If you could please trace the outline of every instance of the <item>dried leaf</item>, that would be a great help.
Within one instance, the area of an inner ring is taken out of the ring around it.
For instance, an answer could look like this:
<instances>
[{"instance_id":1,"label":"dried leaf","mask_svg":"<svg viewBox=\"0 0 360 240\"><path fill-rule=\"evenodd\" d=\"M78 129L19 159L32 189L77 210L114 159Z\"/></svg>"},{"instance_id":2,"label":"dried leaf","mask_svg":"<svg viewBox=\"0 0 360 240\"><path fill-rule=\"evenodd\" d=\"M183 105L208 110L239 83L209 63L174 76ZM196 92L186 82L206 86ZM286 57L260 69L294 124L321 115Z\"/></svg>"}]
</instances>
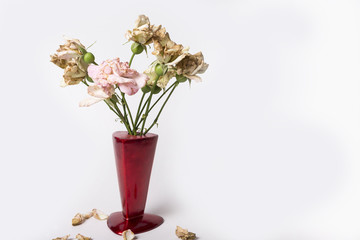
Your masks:
<instances>
[{"instance_id":1,"label":"dried leaf","mask_svg":"<svg viewBox=\"0 0 360 240\"><path fill-rule=\"evenodd\" d=\"M58 237L52 240L67 240L70 236L71 235L67 235L63 237Z\"/></svg>"},{"instance_id":2,"label":"dried leaf","mask_svg":"<svg viewBox=\"0 0 360 240\"><path fill-rule=\"evenodd\" d=\"M135 234L129 229L124 231L123 230L122 235L124 240L131 240L135 238Z\"/></svg>"},{"instance_id":3,"label":"dried leaf","mask_svg":"<svg viewBox=\"0 0 360 240\"><path fill-rule=\"evenodd\" d=\"M88 219L92 217L93 217L99 220L105 220L109 217L106 214L96 209L93 209L92 211L85 214L77 213L72 220L72 225L74 226L79 225L83 223Z\"/></svg>"},{"instance_id":4,"label":"dried leaf","mask_svg":"<svg viewBox=\"0 0 360 240\"><path fill-rule=\"evenodd\" d=\"M91 240L91 238L90 237L86 237L80 234L77 234L76 237L77 240Z\"/></svg>"},{"instance_id":5,"label":"dried leaf","mask_svg":"<svg viewBox=\"0 0 360 240\"><path fill-rule=\"evenodd\" d=\"M175 231L177 237L183 240L192 240L196 239L196 234L188 231L187 229L184 229L178 226L177 225L176 231L176 233Z\"/></svg>"}]
</instances>

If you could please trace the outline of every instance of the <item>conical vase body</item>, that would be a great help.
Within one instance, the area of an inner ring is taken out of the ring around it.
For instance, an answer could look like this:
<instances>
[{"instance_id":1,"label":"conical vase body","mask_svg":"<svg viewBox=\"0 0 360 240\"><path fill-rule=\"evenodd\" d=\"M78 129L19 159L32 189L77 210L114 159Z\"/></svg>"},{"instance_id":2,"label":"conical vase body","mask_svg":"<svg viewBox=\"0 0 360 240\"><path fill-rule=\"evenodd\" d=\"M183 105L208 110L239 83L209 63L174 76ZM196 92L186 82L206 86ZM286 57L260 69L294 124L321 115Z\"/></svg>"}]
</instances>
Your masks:
<instances>
[{"instance_id":1,"label":"conical vase body","mask_svg":"<svg viewBox=\"0 0 360 240\"><path fill-rule=\"evenodd\" d=\"M144 213L151 173L156 147L158 135L149 133L144 136L136 136L128 135L127 132L120 131L113 133L113 141L116 164L122 207L122 211L113 213L109 216L108 223L109 228L116 234L120 234L125 230L130 229L135 233L139 233L151 230L162 224L164 220L159 216Z\"/></svg>"}]
</instances>

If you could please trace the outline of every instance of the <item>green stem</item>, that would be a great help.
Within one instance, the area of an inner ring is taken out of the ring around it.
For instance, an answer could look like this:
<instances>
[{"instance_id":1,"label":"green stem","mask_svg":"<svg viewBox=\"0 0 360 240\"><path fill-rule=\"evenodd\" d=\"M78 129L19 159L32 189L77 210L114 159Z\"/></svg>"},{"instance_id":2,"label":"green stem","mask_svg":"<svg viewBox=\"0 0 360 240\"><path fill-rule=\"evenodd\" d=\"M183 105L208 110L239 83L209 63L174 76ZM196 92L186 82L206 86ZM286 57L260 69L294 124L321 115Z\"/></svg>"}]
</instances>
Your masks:
<instances>
[{"instance_id":1,"label":"green stem","mask_svg":"<svg viewBox=\"0 0 360 240\"><path fill-rule=\"evenodd\" d=\"M139 104L135 120L135 125L133 131L134 135L136 135L137 127L137 123L139 119L139 115L142 103L146 93L143 93Z\"/></svg>"},{"instance_id":2,"label":"green stem","mask_svg":"<svg viewBox=\"0 0 360 240\"><path fill-rule=\"evenodd\" d=\"M172 94L177 86L178 86L178 82L174 82L176 83L171 91L167 97L160 110L158 114L154 120L151 126L145 131L144 135L146 135L147 131L148 133L150 129L157 123L158 119L166 104Z\"/></svg>"},{"instance_id":3,"label":"green stem","mask_svg":"<svg viewBox=\"0 0 360 240\"><path fill-rule=\"evenodd\" d=\"M137 54L133 53L130 59L129 64L129 66L130 68L135 55Z\"/></svg>"},{"instance_id":4,"label":"green stem","mask_svg":"<svg viewBox=\"0 0 360 240\"><path fill-rule=\"evenodd\" d=\"M145 108L146 107L149 100L149 97L145 102L139 114L139 119L137 120L140 120L137 124L136 127L137 129L143 121L145 119L141 118L141 121L140 118L142 113Z\"/></svg>"},{"instance_id":5,"label":"green stem","mask_svg":"<svg viewBox=\"0 0 360 240\"><path fill-rule=\"evenodd\" d=\"M150 95L148 100L147 107L146 109L144 118L141 130L141 133L139 134L143 135L143 132L147 117L148 117L148 113L151 101L153 94L154 91L156 86L157 86L157 81L158 83L159 76L156 77L158 78L156 78L153 86L150 92Z\"/></svg>"},{"instance_id":6,"label":"green stem","mask_svg":"<svg viewBox=\"0 0 360 240\"><path fill-rule=\"evenodd\" d=\"M165 90L161 96L156 100L158 101L154 101L156 102L150 107L149 112L150 114L150 112L154 107L160 100L171 88L177 84L176 80L169 88Z\"/></svg>"},{"instance_id":7,"label":"green stem","mask_svg":"<svg viewBox=\"0 0 360 240\"><path fill-rule=\"evenodd\" d=\"M151 112L151 111L155 106L168 91L173 87L174 87L177 82L174 82L170 87L166 89L163 93L151 107L150 106L149 113ZM143 119L139 120L141 121L135 126L139 127L137 126L140 125L142 123ZM142 112L144 108L146 106L144 105L143 109L142 108L140 115Z\"/></svg>"},{"instance_id":8,"label":"green stem","mask_svg":"<svg viewBox=\"0 0 360 240\"><path fill-rule=\"evenodd\" d=\"M135 127L135 126L132 115L126 100L125 97L124 93L123 95L123 104L125 105L130 117L131 122L133 127Z\"/></svg>"},{"instance_id":9,"label":"green stem","mask_svg":"<svg viewBox=\"0 0 360 240\"><path fill-rule=\"evenodd\" d=\"M127 123L129 124L127 112L126 114L126 108L124 98L125 100L125 94L121 92L121 97L122 95L121 101L124 113L124 117Z\"/></svg>"},{"instance_id":10,"label":"green stem","mask_svg":"<svg viewBox=\"0 0 360 240\"><path fill-rule=\"evenodd\" d=\"M121 112L119 108L117 106L116 102L115 102L111 100L109 100L113 103L114 107L113 109L110 104L105 100L103 100L107 105L111 111L112 111L119 117L126 127L128 132L129 132L130 135L131 133L130 127L129 127L127 122L126 121L124 116ZM82 81L86 86L90 86L89 85L86 81L85 79L84 81Z\"/></svg>"},{"instance_id":11,"label":"green stem","mask_svg":"<svg viewBox=\"0 0 360 240\"><path fill-rule=\"evenodd\" d=\"M111 100L110 100L113 104L115 109L116 109L119 114L120 119L121 119L126 127L129 134L131 134L131 130L129 125L128 124L128 123L125 118L124 115L123 116L120 110L117 105L117 103Z\"/></svg>"}]
</instances>

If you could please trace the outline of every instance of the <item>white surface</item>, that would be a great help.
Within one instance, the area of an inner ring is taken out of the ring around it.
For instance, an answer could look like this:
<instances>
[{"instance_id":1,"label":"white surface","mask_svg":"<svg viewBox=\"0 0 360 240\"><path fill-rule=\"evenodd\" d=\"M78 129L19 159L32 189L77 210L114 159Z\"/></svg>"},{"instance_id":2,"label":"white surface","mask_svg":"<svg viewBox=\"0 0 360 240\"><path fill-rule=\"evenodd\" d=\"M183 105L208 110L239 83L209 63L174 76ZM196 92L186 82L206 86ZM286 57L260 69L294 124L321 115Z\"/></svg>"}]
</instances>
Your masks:
<instances>
[{"instance_id":1,"label":"white surface","mask_svg":"<svg viewBox=\"0 0 360 240\"><path fill-rule=\"evenodd\" d=\"M106 223L92 220L79 227L71 228L70 221L74 214L97 208L109 213L121 209L116 177L111 138L112 132L124 128L114 121L112 113L102 104L86 109L78 109L78 102L87 95L83 86L62 89L58 85L63 71L49 62L49 56L62 42L62 35L79 38L86 46L98 41L92 48L98 61L119 56L123 61L130 58L130 45L123 46L125 31L132 26L138 14L146 13L154 24L163 24L176 42L191 46L192 53L202 50L210 66L201 84L193 84L191 90L185 84L175 92L159 121L159 128L153 131L160 135L146 210L164 216L166 224L151 232L139 235L139 239L176 239L174 232L176 224L188 228L205 240L231 239L262 240L288 239L303 240L351 240L360 238L360 151L359 147L360 59L360 1L175 1L39 1L0 1L1 133L0 169L1 239L50 239L70 233L74 235L79 232L97 239L120 239L106 228ZM134 60L134 67L143 71L153 58L143 55ZM133 104L140 96L128 98Z\"/></svg>"}]
</instances>

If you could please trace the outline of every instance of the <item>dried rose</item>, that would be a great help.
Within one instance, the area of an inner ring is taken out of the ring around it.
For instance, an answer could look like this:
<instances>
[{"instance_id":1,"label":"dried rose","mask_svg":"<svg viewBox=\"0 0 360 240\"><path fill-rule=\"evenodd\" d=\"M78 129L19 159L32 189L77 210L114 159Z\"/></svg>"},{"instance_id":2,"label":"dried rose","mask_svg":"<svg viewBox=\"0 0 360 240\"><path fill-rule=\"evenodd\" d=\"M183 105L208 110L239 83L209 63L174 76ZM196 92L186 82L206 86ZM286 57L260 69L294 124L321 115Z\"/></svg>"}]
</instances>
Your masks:
<instances>
[{"instance_id":1,"label":"dried rose","mask_svg":"<svg viewBox=\"0 0 360 240\"><path fill-rule=\"evenodd\" d=\"M191 54L187 54L184 58L177 62L175 62L177 71L176 71L178 75L182 75L192 80L199 81L201 81L201 78L196 74L201 74L205 72L208 68L208 64L204 62L204 58L202 52L199 52L193 55Z\"/></svg>"},{"instance_id":2,"label":"dried rose","mask_svg":"<svg viewBox=\"0 0 360 240\"><path fill-rule=\"evenodd\" d=\"M65 86L78 84L84 79L86 75L86 71L88 64L83 61L82 57L81 48L83 49L85 48L78 39L66 39L65 44L61 45L59 49L57 50L55 54L51 55L51 62L64 69L64 73L62 83L61 81L61 86Z\"/></svg>"},{"instance_id":3,"label":"dried rose","mask_svg":"<svg viewBox=\"0 0 360 240\"><path fill-rule=\"evenodd\" d=\"M196 234L188 231L187 229L184 229L178 226L177 227L175 232L177 237L183 240L191 240L196 239Z\"/></svg>"},{"instance_id":4,"label":"dried rose","mask_svg":"<svg viewBox=\"0 0 360 240\"><path fill-rule=\"evenodd\" d=\"M173 65L170 63L176 61L179 57L183 56L188 52L188 48L184 48L181 44L177 44L173 41L169 39L171 38L166 37L165 39L161 40L155 39L154 42L154 48L155 50L151 53L156 56L159 62L171 65Z\"/></svg>"},{"instance_id":5,"label":"dried rose","mask_svg":"<svg viewBox=\"0 0 360 240\"><path fill-rule=\"evenodd\" d=\"M124 231L123 230L122 235L124 240L131 240L135 238L135 234L129 229Z\"/></svg>"},{"instance_id":6,"label":"dried rose","mask_svg":"<svg viewBox=\"0 0 360 240\"><path fill-rule=\"evenodd\" d=\"M67 240L70 236L71 235L67 235L63 237L58 237L52 240Z\"/></svg>"},{"instance_id":7,"label":"dried rose","mask_svg":"<svg viewBox=\"0 0 360 240\"><path fill-rule=\"evenodd\" d=\"M90 240L93 238L82 236L84 235L78 234L77 233L76 238L78 240Z\"/></svg>"},{"instance_id":8,"label":"dried rose","mask_svg":"<svg viewBox=\"0 0 360 240\"><path fill-rule=\"evenodd\" d=\"M151 25L148 17L144 15L140 15L136 21L135 23L135 27L132 31L128 30L125 36L128 40L133 40L131 41L137 42L144 45L150 44L152 42L152 38L156 32L160 29L161 29L161 26L157 26Z\"/></svg>"}]
</instances>

